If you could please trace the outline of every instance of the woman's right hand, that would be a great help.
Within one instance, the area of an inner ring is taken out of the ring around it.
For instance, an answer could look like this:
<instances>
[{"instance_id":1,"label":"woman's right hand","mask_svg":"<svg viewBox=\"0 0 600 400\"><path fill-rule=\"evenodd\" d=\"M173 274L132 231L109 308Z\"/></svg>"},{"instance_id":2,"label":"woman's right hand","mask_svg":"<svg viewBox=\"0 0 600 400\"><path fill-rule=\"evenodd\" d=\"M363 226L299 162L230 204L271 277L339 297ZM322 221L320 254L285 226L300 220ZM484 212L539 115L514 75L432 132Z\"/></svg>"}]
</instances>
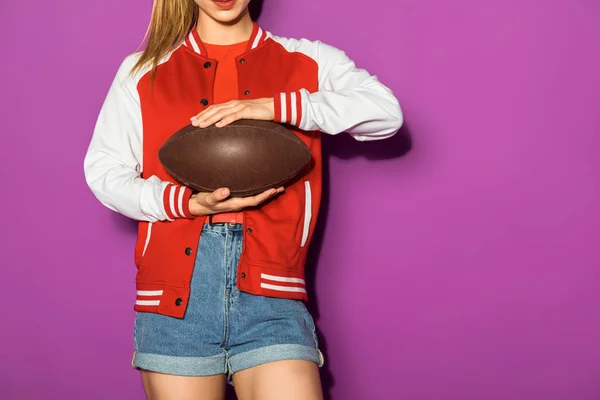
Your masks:
<instances>
[{"instance_id":1,"label":"woman's right hand","mask_svg":"<svg viewBox=\"0 0 600 400\"><path fill-rule=\"evenodd\" d=\"M220 213L237 212L245 208L250 207L257 206L280 193L284 191L283 187L276 189L270 189L264 192L254 196L244 197L229 197L230 193L229 189L225 188L218 189L213 192L202 192L192 195L189 201L189 209L191 214L195 216L202 216Z\"/></svg>"}]
</instances>

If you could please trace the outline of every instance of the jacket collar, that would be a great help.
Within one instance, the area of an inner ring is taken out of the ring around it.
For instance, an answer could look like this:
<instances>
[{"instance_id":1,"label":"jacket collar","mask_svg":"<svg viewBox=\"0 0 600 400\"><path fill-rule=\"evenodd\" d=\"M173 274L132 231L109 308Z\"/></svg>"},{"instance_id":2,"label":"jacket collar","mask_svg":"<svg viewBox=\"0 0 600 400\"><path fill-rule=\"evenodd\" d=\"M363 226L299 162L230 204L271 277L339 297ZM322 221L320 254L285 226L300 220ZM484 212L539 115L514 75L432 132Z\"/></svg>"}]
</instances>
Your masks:
<instances>
[{"instance_id":1,"label":"jacket collar","mask_svg":"<svg viewBox=\"0 0 600 400\"><path fill-rule=\"evenodd\" d=\"M270 32L265 31L254 21L252 33L248 42L247 52L258 47L262 43L266 41L271 36ZM207 57L207 51L203 43L200 38L198 33L196 27L194 27L189 34L185 40L183 44L187 47L191 49L195 52L206 57Z\"/></svg>"}]
</instances>

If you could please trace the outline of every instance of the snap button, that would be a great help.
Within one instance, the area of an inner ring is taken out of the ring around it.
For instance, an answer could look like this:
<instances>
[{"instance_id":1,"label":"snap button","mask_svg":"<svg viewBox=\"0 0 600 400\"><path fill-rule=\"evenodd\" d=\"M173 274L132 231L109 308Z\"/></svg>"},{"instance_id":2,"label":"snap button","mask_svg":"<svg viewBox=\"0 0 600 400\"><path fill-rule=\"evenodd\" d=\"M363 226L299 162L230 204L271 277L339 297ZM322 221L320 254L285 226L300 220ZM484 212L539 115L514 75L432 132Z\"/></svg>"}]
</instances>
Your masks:
<instances>
[{"instance_id":1,"label":"snap button","mask_svg":"<svg viewBox=\"0 0 600 400\"><path fill-rule=\"evenodd\" d=\"M189 247L185 249L185 254L189 256L190 255L191 255L193 250L191 249L193 248L189 248Z\"/></svg>"},{"instance_id":2,"label":"snap button","mask_svg":"<svg viewBox=\"0 0 600 400\"><path fill-rule=\"evenodd\" d=\"M176 307L177 306L180 306L183 302L184 301L180 298L177 298L175 302Z\"/></svg>"},{"instance_id":3,"label":"snap button","mask_svg":"<svg viewBox=\"0 0 600 400\"><path fill-rule=\"evenodd\" d=\"M250 94L250 90L245 90L244 93L244 95L249 95Z\"/></svg>"},{"instance_id":4,"label":"snap button","mask_svg":"<svg viewBox=\"0 0 600 400\"><path fill-rule=\"evenodd\" d=\"M253 232L251 228L247 228L247 232L248 234L252 234L252 232Z\"/></svg>"},{"instance_id":5,"label":"snap button","mask_svg":"<svg viewBox=\"0 0 600 400\"><path fill-rule=\"evenodd\" d=\"M244 272L242 272L241 275L242 278L246 278L246 273Z\"/></svg>"},{"instance_id":6,"label":"snap button","mask_svg":"<svg viewBox=\"0 0 600 400\"><path fill-rule=\"evenodd\" d=\"M242 58L238 61L242 64L244 64L246 62L245 58Z\"/></svg>"},{"instance_id":7,"label":"snap button","mask_svg":"<svg viewBox=\"0 0 600 400\"><path fill-rule=\"evenodd\" d=\"M208 100L205 99L201 99L200 103L204 106L207 106L208 104Z\"/></svg>"},{"instance_id":8,"label":"snap button","mask_svg":"<svg viewBox=\"0 0 600 400\"><path fill-rule=\"evenodd\" d=\"M204 68L208 69L209 68L210 68L212 64L210 63L212 62L205 62L204 64Z\"/></svg>"}]
</instances>

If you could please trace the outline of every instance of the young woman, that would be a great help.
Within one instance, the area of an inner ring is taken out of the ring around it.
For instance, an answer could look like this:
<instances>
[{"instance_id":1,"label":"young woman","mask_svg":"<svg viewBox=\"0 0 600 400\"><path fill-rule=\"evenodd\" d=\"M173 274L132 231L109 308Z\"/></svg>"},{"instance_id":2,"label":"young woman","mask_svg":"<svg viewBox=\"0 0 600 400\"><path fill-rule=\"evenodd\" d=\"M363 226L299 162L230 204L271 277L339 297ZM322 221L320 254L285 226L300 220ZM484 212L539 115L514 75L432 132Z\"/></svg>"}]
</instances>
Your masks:
<instances>
[{"instance_id":1,"label":"young woman","mask_svg":"<svg viewBox=\"0 0 600 400\"><path fill-rule=\"evenodd\" d=\"M314 323L303 302L307 300L304 266L320 203L321 189L321 134L347 133L361 141L390 138L403 123L400 107L392 92L364 70L358 68L342 51L322 43L278 37L260 28L249 16L247 0L155 0L146 49L125 58L103 104L85 160L86 181L101 203L111 209L140 222L134 260L138 270L133 366L140 371L148 399L223 399L226 381L231 380L240 400L301 399L322 399L318 368L324 361L317 344ZM176 181L160 165L156 152L168 137L189 123L202 127L216 124L219 128L239 119L270 120L285 124L310 147L313 157L312 167L294 184L247 198L231 198L226 187L211 193L196 193Z\"/></svg>"}]
</instances>

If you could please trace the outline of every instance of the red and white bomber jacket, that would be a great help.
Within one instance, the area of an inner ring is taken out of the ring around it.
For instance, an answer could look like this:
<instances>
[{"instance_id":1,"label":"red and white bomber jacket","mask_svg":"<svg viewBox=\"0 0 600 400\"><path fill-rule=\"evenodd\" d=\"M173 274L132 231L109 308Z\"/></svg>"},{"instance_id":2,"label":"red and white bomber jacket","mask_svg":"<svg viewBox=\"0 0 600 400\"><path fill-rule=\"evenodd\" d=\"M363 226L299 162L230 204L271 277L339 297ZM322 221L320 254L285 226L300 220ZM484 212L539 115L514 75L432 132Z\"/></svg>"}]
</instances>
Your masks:
<instances>
[{"instance_id":1,"label":"red and white bomber jacket","mask_svg":"<svg viewBox=\"0 0 600 400\"><path fill-rule=\"evenodd\" d=\"M158 64L154 88L151 88L150 69L133 74L131 70L140 53L130 55L122 62L101 109L84 162L86 182L100 202L112 210L139 221L134 260L138 270L136 279L137 295L134 310L184 318L198 243L206 217L192 217L187 205L193 190L183 186L163 169L158 159L158 150L168 137L190 123L189 118L214 103L212 91L217 60L211 59L194 28L186 39ZM404 122L401 108L392 91L363 69L359 69L342 51L318 41L300 40L274 36L255 24L246 52L236 58L239 84L238 99L275 98L275 121L283 123L304 141L312 152L312 167L277 198L258 208L244 211L243 251L239 261L237 281L239 290L258 295L307 301L304 267L321 200L322 167L320 135L345 132L360 141L383 139L394 135Z\"/></svg>"}]
</instances>

